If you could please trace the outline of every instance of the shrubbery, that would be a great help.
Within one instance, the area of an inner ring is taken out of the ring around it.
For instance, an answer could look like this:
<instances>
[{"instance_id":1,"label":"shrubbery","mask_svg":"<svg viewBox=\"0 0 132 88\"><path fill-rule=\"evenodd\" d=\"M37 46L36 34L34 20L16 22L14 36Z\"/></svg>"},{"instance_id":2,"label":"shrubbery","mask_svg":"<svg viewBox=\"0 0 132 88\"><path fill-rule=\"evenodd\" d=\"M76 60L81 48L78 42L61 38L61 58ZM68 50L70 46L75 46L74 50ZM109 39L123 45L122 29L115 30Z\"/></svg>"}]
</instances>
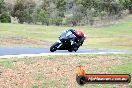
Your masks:
<instances>
[{"instance_id":1,"label":"shrubbery","mask_svg":"<svg viewBox=\"0 0 132 88\"><path fill-rule=\"evenodd\" d=\"M0 21L3 23L11 23L11 18L9 14L5 13L3 13L0 17Z\"/></svg>"},{"instance_id":2,"label":"shrubbery","mask_svg":"<svg viewBox=\"0 0 132 88\"><path fill-rule=\"evenodd\" d=\"M75 26L91 24L92 25L95 18L101 19L105 17L106 18L118 16L122 16L122 12L127 9L130 13L131 15L132 11L132 0L42 0L38 1L34 0L16 0L13 2L9 4L7 4L8 2L3 1L5 0L0 0L0 14L2 14L1 21L2 22L10 22L10 18L8 14L5 14L5 12L9 13L12 17L16 17L19 19L19 23L31 23L35 24L37 23L41 23L44 25L60 25ZM3 14L4 12L4 16ZM115 17L114 19L116 19Z\"/></svg>"}]
</instances>

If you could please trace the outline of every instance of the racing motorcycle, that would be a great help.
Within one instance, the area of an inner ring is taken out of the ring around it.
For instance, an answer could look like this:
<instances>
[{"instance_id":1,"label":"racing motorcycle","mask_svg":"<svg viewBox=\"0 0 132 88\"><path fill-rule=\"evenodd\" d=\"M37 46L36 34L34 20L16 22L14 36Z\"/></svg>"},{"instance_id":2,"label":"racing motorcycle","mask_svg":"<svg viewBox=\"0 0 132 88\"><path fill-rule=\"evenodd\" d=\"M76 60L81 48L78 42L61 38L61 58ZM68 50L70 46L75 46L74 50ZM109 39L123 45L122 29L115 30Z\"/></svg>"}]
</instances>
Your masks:
<instances>
[{"instance_id":1,"label":"racing motorcycle","mask_svg":"<svg viewBox=\"0 0 132 88\"><path fill-rule=\"evenodd\" d=\"M58 42L56 42L50 47L50 51L53 52L57 50L69 50L67 51L71 52L75 51L76 52L80 46L80 45L75 42L74 44L72 39L75 37L76 37L72 32L67 30L68 31L64 31L60 36Z\"/></svg>"}]
</instances>

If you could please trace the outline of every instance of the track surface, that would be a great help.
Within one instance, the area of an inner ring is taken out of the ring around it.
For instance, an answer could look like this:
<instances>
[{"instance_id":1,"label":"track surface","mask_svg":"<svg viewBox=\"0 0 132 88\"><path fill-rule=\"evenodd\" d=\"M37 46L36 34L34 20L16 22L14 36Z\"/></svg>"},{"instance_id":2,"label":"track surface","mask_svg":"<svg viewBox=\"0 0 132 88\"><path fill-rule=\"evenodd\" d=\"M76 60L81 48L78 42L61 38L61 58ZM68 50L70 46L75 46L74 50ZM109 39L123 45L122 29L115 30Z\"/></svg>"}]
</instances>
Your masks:
<instances>
[{"instance_id":1,"label":"track surface","mask_svg":"<svg viewBox=\"0 0 132 88\"><path fill-rule=\"evenodd\" d=\"M14 55L29 54L39 54L43 53L44 55L44 53L47 54L54 54L50 52L48 48L0 48L0 56L10 55ZM127 51L112 50L102 50L88 49L80 49L76 52L69 53L67 50L58 50L55 52L53 53L55 54L62 53L62 54L66 53L73 54L85 54L83 53L88 54L127 54L132 53Z\"/></svg>"}]
</instances>

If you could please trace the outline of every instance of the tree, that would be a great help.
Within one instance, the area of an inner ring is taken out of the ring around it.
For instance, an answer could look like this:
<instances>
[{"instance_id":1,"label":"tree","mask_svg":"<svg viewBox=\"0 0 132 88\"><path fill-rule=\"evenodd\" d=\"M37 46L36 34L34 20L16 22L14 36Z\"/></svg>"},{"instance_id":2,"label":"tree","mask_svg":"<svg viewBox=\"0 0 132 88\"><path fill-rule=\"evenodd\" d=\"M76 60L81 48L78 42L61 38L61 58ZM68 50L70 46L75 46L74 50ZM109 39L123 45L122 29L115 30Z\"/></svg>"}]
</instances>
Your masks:
<instances>
[{"instance_id":1,"label":"tree","mask_svg":"<svg viewBox=\"0 0 132 88\"><path fill-rule=\"evenodd\" d=\"M33 22L33 18L34 18L32 14L34 13L35 7L36 5L34 1L32 0L28 1L25 1L24 4L24 14L25 12L24 21L28 23L29 23ZM37 10L37 9L36 8L36 10Z\"/></svg>"},{"instance_id":2,"label":"tree","mask_svg":"<svg viewBox=\"0 0 132 88\"><path fill-rule=\"evenodd\" d=\"M17 0L14 6L12 14L13 17L17 17L19 19L19 23L23 23L24 21L25 12L24 11L24 0Z\"/></svg>"},{"instance_id":3,"label":"tree","mask_svg":"<svg viewBox=\"0 0 132 88\"><path fill-rule=\"evenodd\" d=\"M132 12L132 0L16 0L15 4L10 3L6 2L4 4L4 0L0 0L0 14L4 12L2 11L8 12L10 15L10 11L12 13L11 15L18 18L20 23L26 22L27 23L32 23L36 24L38 22L42 22L42 24L49 25L60 25L64 24L67 25L71 25L75 26L83 24L83 25L88 24L93 24L96 17L97 18L111 17L113 18L121 16L120 14L123 9L128 9L131 14Z\"/></svg>"},{"instance_id":4,"label":"tree","mask_svg":"<svg viewBox=\"0 0 132 88\"><path fill-rule=\"evenodd\" d=\"M124 9L128 9L130 14L132 14L132 0L119 0L119 1L124 7Z\"/></svg>"},{"instance_id":5,"label":"tree","mask_svg":"<svg viewBox=\"0 0 132 88\"><path fill-rule=\"evenodd\" d=\"M82 19L83 13L84 12L83 7L81 2L83 1L81 0L67 0L66 2L65 9L66 7L65 16L65 23L63 23L71 26L75 26L79 25L79 24ZM82 5L82 9L81 7Z\"/></svg>"},{"instance_id":6,"label":"tree","mask_svg":"<svg viewBox=\"0 0 132 88\"><path fill-rule=\"evenodd\" d=\"M5 5L4 0L0 0L0 14L1 14L4 8L4 3Z\"/></svg>"},{"instance_id":7,"label":"tree","mask_svg":"<svg viewBox=\"0 0 132 88\"><path fill-rule=\"evenodd\" d=\"M56 0L56 8L60 11L65 11L65 7L66 3L65 0Z\"/></svg>"},{"instance_id":8,"label":"tree","mask_svg":"<svg viewBox=\"0 0 132 88\"><path fill-rule=\"evenodd\" d=\"M20 23L27 22L28 23L32 23L30 22L36 23L36 20L32 20L37 17L33 15L38 15L35 13L37 13L36 9L37 10L35 7L36 5L34 1L32 0L29 1L25 0L17 0L15 4L13 9L12 14L13 17L17 17L18 18Z\"/></svg>"},{"instance_id":9,"label":"tree","mask_svg":"<svg viewBox=\"0 0 132 88\"><path fill-rule=\"evenodd\" d=\"M100 8L97 8L101 10L99 11L103 11L107 12L108 16L113 15L119 14L122 9L122 6L115 0L102 0L99 2Z\"/></svg>"},{"instance_id":10,"label":"tree","mask_svg":"<svg viewBox=\"0 0 132 88\"><path fill-rule=\"evenodd\" d=\"M1 22L4 23L11 23L11 19L9 14L5 13L2 13L2 15L0 17Z\"/></svg>"},{"instance_id":11,"label":"tree","mask_svg":"<svg viewBox=\"0 0 132 88\"><path fill-rule=\"evenodd\" d=\"M64 17L64 13L66 8L65 7L66 3L65 0L56 0L56 8L59 12L58 15L60 17Z\"/></svg>"},{"instance_id":12,"label":"tree","mask_svg":"<svg viewBox=\"0 0 132 88\"><path fill-rule=\"evenodd\" d=\"M50 25L49 24L49 19L48 14L45 10L41 9L38 14L38 21L42 22L42 24Z\"/></svg>"}]
</instances>

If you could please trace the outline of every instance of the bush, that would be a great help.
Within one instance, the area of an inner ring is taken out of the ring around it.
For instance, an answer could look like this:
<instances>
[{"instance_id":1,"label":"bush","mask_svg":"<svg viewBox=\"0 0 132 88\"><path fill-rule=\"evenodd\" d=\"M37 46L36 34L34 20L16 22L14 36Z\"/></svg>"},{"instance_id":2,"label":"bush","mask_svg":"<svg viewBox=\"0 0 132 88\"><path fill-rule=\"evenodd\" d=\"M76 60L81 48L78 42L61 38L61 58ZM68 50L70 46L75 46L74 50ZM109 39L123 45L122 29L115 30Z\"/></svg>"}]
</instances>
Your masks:
<instances>
[{"instance_id":1,"label":"bush","mask_svg":"<svg viewBox=\"0 0 132 88\"><path fill-rule=\"evenodd\" d=\"M8 13L3 13L0 17L0 21L3 23L11 23L11 19L10 15L6 14Z\"/></svg>"}]
</instances>

